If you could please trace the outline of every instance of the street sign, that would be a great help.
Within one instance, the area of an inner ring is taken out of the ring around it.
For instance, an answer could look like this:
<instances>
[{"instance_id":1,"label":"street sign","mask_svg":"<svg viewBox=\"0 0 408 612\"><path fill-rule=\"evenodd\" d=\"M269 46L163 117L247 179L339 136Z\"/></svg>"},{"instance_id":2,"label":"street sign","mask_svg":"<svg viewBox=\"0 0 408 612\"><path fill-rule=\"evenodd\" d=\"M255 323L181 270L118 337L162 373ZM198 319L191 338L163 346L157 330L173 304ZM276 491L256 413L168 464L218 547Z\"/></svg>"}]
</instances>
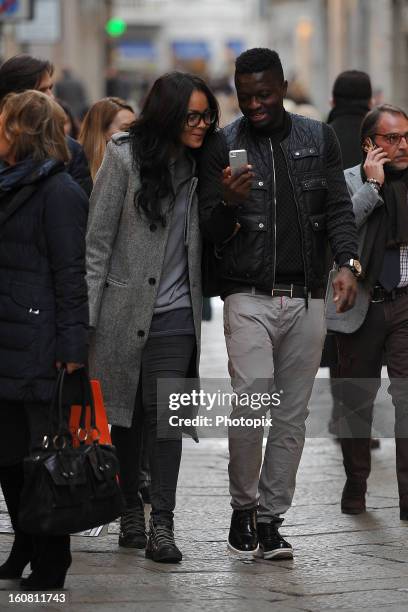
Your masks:
<instances>
[{"instance_id":1,"label":"street sign","mask_svg":"<svg viewBox=\"0 0 408 612\"><path fill-rule=\"evenodd\" d=\"M0 0L0 22L5 22L5 23L32 19L33 15L34 4L34 0Z\"/></svg>"}]
</instances>

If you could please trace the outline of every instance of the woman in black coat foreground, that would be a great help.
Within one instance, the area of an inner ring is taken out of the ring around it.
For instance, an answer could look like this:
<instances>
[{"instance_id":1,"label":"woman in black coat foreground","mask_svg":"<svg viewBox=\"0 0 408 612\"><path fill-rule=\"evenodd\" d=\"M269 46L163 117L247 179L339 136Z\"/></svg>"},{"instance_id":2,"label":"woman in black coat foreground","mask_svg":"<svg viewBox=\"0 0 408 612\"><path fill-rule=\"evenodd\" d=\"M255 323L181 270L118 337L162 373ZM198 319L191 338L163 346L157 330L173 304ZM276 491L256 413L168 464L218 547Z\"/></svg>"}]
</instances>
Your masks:
<instances>
[{"instance_id":1,"label":"woman in black coat foreground","mask_svg":"<svg viewBox=\"0 0 408 612\"><path fill-rule=\"evenodd\" d=\"M47 430L48 410L58 369L63 363L70 374L83 365L87 357L88 308L85 274L85 238L88 202L85 193L64 170L69 154L64 136L64 112L54 101L42 93L30 90L18 94L9 94L2 103L0 118L0 482L15 534L12 550L7 560L0 568L0 578L18 579L30 561L32 574L21 582L22 588L38 590L63 587L66 573L71 563L69 536L31 536L20 531L18 521L19 500L23 482L23 459L31 449L39 446Z\"/></svg>"}]
</instances>

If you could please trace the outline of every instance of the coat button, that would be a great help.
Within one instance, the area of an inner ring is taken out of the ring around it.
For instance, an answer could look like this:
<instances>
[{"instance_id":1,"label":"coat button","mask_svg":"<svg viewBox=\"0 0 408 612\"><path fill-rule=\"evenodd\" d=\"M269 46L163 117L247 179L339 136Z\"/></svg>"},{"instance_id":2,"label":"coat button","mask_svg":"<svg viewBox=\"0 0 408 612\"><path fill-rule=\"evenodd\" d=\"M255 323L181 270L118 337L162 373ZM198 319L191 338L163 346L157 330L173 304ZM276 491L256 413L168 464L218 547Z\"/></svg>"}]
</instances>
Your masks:
<instances>
[{"instance_id":1,"label":"coat button","mask_svg":"<svg viewBox=\"0 0 408 612\"><path fill-rule=\"evenodd\" d=\"M153 223L149 226L151 227L149 228L151 232L152 232L156 231L157 227L157 225Z\"/></svg>"},{"instance_id":2,"label":"coat button","mask_svg":"<svg viewBox=\"0 0 408 612\"><path fill-rule=\"evenodd\" d=\"M107 282L105 282L105 288L109 287L109 283Z\"/></svg>"},{"instance_id":3,"label":"coat button","mask_svg":"<svg viewBox=\"0 0 408 612\"><path fill-rule=\"evenodd\" d=\"M145 332L143 330L139 330L137 333L140 338L141 336L141 338L145 336Z\"/></svg>"},{"instance_id":4,"label":"coat button","mask_svg":"<svg viewBox=\"0 0 408 612\"><path fill-rule=\"evenodd\" d=\"M263 227L264 229L264 223L259 223L258 227L262 229Z\"/></svg>"},{"instance_id":5,"label":"coat button","mask_svg":"<svg viewBox=\"0 0 408 612\"><path fill-rule=\"evenodd\" d=\"M156 283L156 279L152 277L148 279L149 284L151 285L155 285Z\"/></svg>"},{"instance_id":6,"label":"coat button","mask_svg":"<svg viewBox=\"0 0 408 612\"><path fill-rule=\"evenodd\" d=\"M263 181L259 181L259 184L258 182L259 186L263 186L264 184L264 182Z\"/></svg>"},{"instance_id":7,"label":"coat button","mask_svg":"<svg viewBox=\"0 0 408 612\"><path fill-rule=\"evenodd\" d=\"M299 156L300 154L299 150L298 152L297 150L295 153L295 156Z\"/></svg>"},{"instance_id":8,"label":"coat button","mask_svg":"<svg viewBox=\"0 0 408 612\"><path fill-rule=\"evenodd\" d=\"M314 225L317 229L319 227L319 223L318 222L314 222Z\"/></svg>"}]
</instances>

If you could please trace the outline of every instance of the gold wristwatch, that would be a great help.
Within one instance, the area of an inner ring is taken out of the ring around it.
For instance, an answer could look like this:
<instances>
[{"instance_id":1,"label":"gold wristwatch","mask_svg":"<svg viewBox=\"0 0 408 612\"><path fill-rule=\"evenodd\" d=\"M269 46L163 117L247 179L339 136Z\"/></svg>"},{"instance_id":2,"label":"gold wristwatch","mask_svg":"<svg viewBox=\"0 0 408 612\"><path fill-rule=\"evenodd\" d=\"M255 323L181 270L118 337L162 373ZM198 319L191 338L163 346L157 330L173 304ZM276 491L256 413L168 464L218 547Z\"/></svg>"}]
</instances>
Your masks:
<instances>
[{"instance_id":1,"label":"gold wristwatch","mask_svg":"<svg viewBox=\"0 0 408 612\"><path fill-rule=\"evenodd\" d=\"M350 259L343 263L340 267L341 268L345 267L349 269L357 279L361 277L362 275L362 267L360 261L356 259Z\"/></svg>"}]
</instances>

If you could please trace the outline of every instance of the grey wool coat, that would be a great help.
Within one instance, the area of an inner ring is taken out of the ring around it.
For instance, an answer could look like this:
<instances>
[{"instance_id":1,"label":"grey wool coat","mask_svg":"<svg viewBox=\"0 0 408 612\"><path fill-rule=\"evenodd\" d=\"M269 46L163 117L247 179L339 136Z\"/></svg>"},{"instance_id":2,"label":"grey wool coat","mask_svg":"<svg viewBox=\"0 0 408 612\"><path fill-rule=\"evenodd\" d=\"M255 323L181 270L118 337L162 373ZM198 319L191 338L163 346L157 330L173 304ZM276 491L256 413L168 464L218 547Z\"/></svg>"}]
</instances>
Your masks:
<instances>
[{"instance_id":1,"label":"grey wool coat","mask_svg":"<svg viewBox=\"0 0 408 612\"><path fill-rule=\"evenodd\" d=\"M97 175L90 203L90 215L87 234L87 277L89 296L91 339L89 364L91 376L100 381L110 424L127 427L131 425L140 372L142 352L148 337L161 275L171 220L171 212L164 228L161 222L150 222L135 205L135 195L140 186L139 175L132 165L129 137L124 132L114 136L108 145L104 159ZM197 345L196 354L188 375L192 377L198 376L202 303L201 276L201 243L196 192L197 179L192 177L189 190L185 237L188 261L189 280Z\"/></svg>"},{"instance_id":2,"label":"grey wool coat","mask_svg":"<svg viewBox=\"0 0 408 612\"><path fill-rule=\"evenodd\" d=\"M382 198L368 183L364 183L361 177L361 164L348 169L344 173L348 190L352 200L353 208L358 235L358 240L359 256L362 253L367 233L367 222L372 212L379 206L383 206L384 202ZM327 329L344 333L354 333L363 323L369 307L371 298L369 288L365 285L364 281L359 281L357 285L357 295L354 307L350 310L343 313L336 313L335 306L332 300L332 290L331 283L329 280L328 289L328 293L326 305L326 315Z\"/></svg>"}]
</instances>

